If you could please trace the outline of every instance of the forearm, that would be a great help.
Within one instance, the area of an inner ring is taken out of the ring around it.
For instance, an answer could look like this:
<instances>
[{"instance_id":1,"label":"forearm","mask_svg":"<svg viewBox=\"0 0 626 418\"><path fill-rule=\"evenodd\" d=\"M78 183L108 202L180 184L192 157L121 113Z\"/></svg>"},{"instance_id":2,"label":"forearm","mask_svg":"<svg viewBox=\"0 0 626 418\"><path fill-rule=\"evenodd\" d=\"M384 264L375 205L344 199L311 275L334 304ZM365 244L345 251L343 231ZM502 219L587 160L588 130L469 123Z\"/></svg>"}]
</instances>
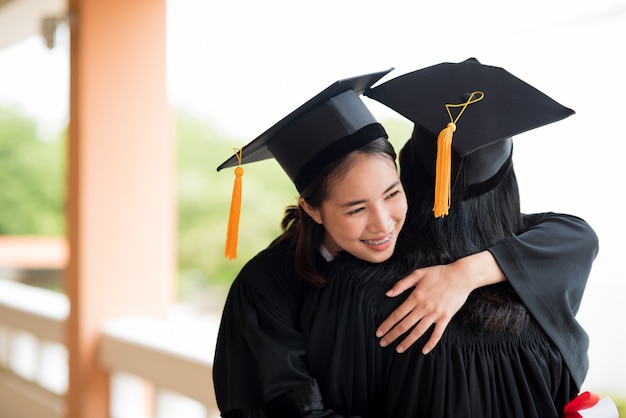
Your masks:
<instances>
[{"instance_id":1,"label":"forearm","mask_svg":"<svg viewBox=\"0 0 626 418\"><path fill-rule=\"evenodd\" d=\"M450 264L449 268L454 269L456 276L465 278L468 284L470 291L481 287L506 281L506 278L495 258L490 251L486 250L481 252L470 255L460 259Z\"/></svg>"}]
</instances>

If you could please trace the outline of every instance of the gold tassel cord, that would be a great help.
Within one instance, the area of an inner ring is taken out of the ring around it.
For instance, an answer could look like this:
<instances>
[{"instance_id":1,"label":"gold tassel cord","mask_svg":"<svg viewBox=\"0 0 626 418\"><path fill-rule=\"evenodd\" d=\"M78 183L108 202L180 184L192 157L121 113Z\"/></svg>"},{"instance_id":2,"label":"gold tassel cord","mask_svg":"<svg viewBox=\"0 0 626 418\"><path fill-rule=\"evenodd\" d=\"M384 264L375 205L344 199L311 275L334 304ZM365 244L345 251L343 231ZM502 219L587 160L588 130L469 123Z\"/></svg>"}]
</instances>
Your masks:
<instances>
[{"instance_id":1,"label":"gold tassel cord","mask_svg":"<svg viewBox=\"0 0 626 418\"><path fill-rule=\"evenodd\" d=\"M436 218L443 217L449 214L451 187L451 164L452 144L453 134L456 130L456 124L468 105L478 102L484 98L484 93L480 91L474 91L465 103L457 104L446 104L445 107L450 118L450 122L440 133L437 140L437 152L435 182L435 191L433 211ZM453 118L450 109L454 107L460 107L462 108L456 118Z\"/></svg>"},{"instance_id":2,"label":"gold tassel cord","mask_svg":"<svg viewBox=\"0 0 626 418\"><path fill-rule=\"evenodd\" d=\"M232 195L227 231L225 250L225 255L228 260L234 260L237 256L238 233L241 205L242 179L245 170L241 166L241 162L242 154L241 149L234 148L235 154L238 160L238 165L234 170L235 177Z\"/></svg>"}]
</instances>

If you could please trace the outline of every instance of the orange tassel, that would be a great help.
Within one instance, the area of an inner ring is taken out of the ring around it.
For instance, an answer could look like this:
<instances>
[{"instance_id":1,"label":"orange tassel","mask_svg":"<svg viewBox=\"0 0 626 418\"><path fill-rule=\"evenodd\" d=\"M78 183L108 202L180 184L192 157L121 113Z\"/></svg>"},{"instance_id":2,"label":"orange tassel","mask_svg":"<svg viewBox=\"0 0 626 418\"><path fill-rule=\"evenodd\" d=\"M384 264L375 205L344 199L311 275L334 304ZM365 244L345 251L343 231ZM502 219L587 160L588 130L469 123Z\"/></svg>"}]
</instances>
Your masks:
<instances>
[{"instance_id":1,"label":"orange tassel","mask_svg":"<svg viewBox=\"0 0 626 418\"><path fill-rule=\"evenodd\" d=\"M242 177L244 173L244 170L240 165L235 168L235 177L231 201L231 204L228 223L225 250L225 255L227 259L232 260L237 257L238 231L240 215L241 205ZM236 149L235 151L241 165L241 151Z\"/></svg>"},{"instance_id":2,"label":"orange tassel","mask_svg":"<svg viewBox=\"0 0 626 418\"><path fill-rule=\"evenodd\" d=\"M435 217L443 217L448 215L450 206L451 176L451 149L453 134L456 129L456 125L451 122L440 133L438 137L436 167L435 192L433 212Z\"/></svg>"},{"instance_id":3,"label":"orange tassel","mask_svg":"<svg viewBox=\"0 0 626 418\"><path fill-rule=\"evenodd\" d=\"M451 164L452 144L453 134L456 130L456 123L469 105L478 102L484 98L484 93L480 91L474 91L465 103L457 104L446 104L445 107L451 120L444 129L440 132L437 142L437 150L435 180L435 191L433 212L436 218L445 217L449 212L451 197ZM450 109L460 107L462 108L456 118L453 118Z\"/></svg>"}]
</instances>

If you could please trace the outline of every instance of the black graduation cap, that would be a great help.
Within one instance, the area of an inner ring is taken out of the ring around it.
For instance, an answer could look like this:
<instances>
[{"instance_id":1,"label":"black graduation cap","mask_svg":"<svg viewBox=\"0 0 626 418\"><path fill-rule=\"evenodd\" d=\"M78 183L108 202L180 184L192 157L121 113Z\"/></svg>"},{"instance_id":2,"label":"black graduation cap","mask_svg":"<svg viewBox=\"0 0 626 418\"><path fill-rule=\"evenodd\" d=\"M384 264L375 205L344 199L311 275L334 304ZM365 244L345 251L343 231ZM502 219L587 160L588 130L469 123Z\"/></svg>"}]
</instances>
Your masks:
<instances>
[{"instance_id":1,"label":"black graduation cap","mask_svg":"<svg viewBox=\"0 0 626 418\"><path fill-rule=\"evenodd\" d=\"M216 170L271 158L275 158L293 182L300 193L328 163L360 147L371 141L382 137L387 138L387 134L358 96L393 69L383 71L359 76L337 81L295 110L241 149L240 162L239 156L235 154L219 166Z\"/></svg>"},{"instance_id":2,"label":"black graduation cap","mask_svg":"<svg viewBox=\"0 0 626 418\"><path fill-rule=\"evenodd\" d=\"M275 158L293 182L299 192L305 190L323 169L330 163L376 139L388 137L385 130L376 120L359 96L393 69L363 75L337 81L312 98L239 150L233 156L217 167L217 172L224 168L237 166L227 234L225 254L228 259L236 258L236 253L240 204L241 200L241 178L244 170L239 165L271 158Z\"/></svg>"},{"instance_id":3,"label":"black graduation cap","mask_svg":"<svg viewBox=\"0 0 626 418\"><path fill-rule=\"evenodd\" d=\"M365 95L382 103L411 120L415 125L412 137L400 153L414 153L430 177L435 179L435 185L439 184L440 170L444 171L441 158L445 157L447 140L450 163L447 169L449 178L447 202L449 207L450 196L463 199L482 194L497 185L511 165L512 141L513 136L573 115L574 111L561 105L540 91L501 68L482 64L473 57L460 63L442 63L399 76L365 92ZM441 212L435 216L446 216L447 207ZM436 207L439 194L436 189Z\"/></svg>"}]
</instances>

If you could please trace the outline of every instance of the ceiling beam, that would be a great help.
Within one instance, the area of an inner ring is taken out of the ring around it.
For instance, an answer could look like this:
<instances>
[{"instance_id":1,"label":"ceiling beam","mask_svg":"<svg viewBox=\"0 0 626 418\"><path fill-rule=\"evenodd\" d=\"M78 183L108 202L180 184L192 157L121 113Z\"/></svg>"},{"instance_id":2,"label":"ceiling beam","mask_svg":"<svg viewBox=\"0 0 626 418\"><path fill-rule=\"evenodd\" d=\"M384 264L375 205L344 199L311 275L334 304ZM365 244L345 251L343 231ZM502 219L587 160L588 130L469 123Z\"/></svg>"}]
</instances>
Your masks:
<instances>
[{"instance_id":1,"label":"ceiling beam","mask_svg":"<svg viewBox=\"0 0 626 418\"><path fill-rule=\"evenodd\" d=\"M64 15L66 10L66 0L0 0L0 42L0 50L7 48L28 38L35 35L41 34L41 30L42 20L46 17Z\"/></svg>"}]
</instances>

